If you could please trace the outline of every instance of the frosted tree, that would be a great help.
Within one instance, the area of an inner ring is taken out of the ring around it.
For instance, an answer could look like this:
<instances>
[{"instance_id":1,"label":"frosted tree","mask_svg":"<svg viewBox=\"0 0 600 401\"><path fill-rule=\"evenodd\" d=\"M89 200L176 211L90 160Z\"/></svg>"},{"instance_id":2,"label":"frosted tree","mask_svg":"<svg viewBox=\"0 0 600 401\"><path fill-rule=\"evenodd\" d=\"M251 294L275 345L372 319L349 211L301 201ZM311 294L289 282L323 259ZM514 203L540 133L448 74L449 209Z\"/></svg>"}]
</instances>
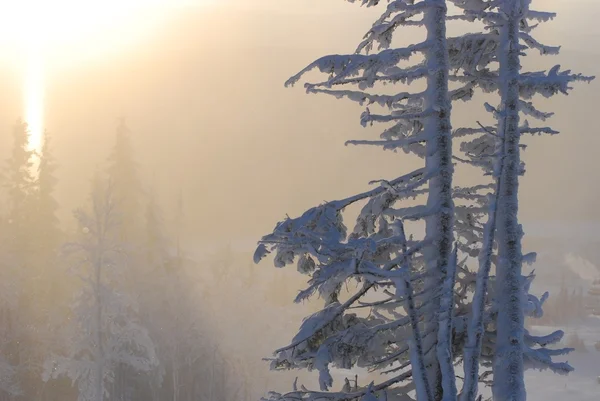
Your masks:
<instances>
[{"instance_id":1,"label":"frosted tree","mask_svg":"<svg viewBox=\"0 0 600 401\"><path fill-rule=\"evenodd\" d=\"M36 194L36 219L37 243L38 253L45 259L53 259L59 245L62 236L57 215L57 211L59 206L54 196L58 180L56 176L57 164L53 154L52 138L48 132L44 132L42 146L39 156L39 161L37 167L37 175L35 184Z\"/></svg>"},{"instance_id":2,"label":"frosted tree","mask_svg":"<svg viewBox=\"0 0 600 401\"><path fill-rule=\"evenodd\" d=\"M36 172L32 190L32 216L29 229L31 233L30 264L26 278L27 298L29 302L27 317L28 328L25 334L29 341L26 347L29 357L26 381L22 382L26 390L26 397L30 398L39 397L49 389L44 389L40 377L44 361L55 340L51 329L52 321L65 311L63 306L69 303L64 290L60 288L65 279L62 271L57 268L57 256L59 245L62 241L62 235L57 215L58 203L54 197L54 193L58 182L55 174L57 167L54 157L51 136L45 131L42 140L42 146L35 158Z\"/></svg>"},{"instance_id":3,"label":"frosted tree","mask_svg":"<svg viewBox=\"0 0 600 401\"><path fill-rule=\"evenodd\" d=\"M139 277L148 274L143 255L143 231L144 227L143 216L144 205L142 184L139 178L138 165L134 157L134 151L131 136L131 132L124 118L120 118L117 125L114 146L108 158L107 175L112 182L115 207L121 221L118 231L120 240L127 245L126 253L128 258L132 263L126 275L122 278L130 294L140 297L144 289ZM135 382L136 374L125 366L120 366L116 371L117 378L113 385L113 392L120 398L126 397L126 393L134 391L131 384Z\"/></svg>"},{"instance_id":4,"label":"frosted tree","mask_svg":"<svg viewBox=\"0 0 600 401\"><path fill-rule=\"evenodd\" d=\"M541 44L530 35L536 24L553 18L554 14L530 10L530 0L508 0L498 1L469 0L456 2L467 6L465 17L484 21L489 32L481 37L490 44L488 54L499 65L498 70L487 69L478 73L487 79L486 91L499 91L501 100L498 109L486 103L486 107L498 121L497 126L463 131L468 134L481 133L481 137L463 144L462 149L469 153L480 153L470 162L480 166L495 178L480 261L473 313L465 364L465 387L462 399L474 401L476 394L477 368L485 317L483 300L487 291L487 282L493 263L495 267L492 315L494 320L496 343L494 349L494 400L525 400L523 369L527 364L544 365L562 373L571 371L570 365L551 362L550 356L562 354L568 350L545 351L544 346L558 341L564 335L560 330L542 338L530 336L524 328L525 306L530 299L540 308L547 295L540 300L528 294L528 280L522 276L522 263L534 261L535 254L522 255L521 246L522 230L518 220L518 177L525 172L519 153L525 146L520 143L521 134L557 134L549 127L532 128L526 121L520 126L520 113L544 120L552 114L540 111L528 100L537 95L549 97L559 93L568 93L570 83L576 81L589 81L590 78L567 71L561 72L558 65L547 72L521 73L520 58L528 48L544 54L556 54L559 48ZM494 257L492 252L495 241L498 246L498 256ZM456 79L471 81L474 77L470 74ZM532 345L542 346L542 350L531 349Z\"/></svg>"},{"instance_id":5,"label":"frosted tree","mask_svg":"<svg viewBox=\"0 0 600 401\"><path fill-rule=\"evenodd\" d=\"M325 309L306 319L291 345L278 350L272 366L281 368L302 367L319 370L321 390L326 391L333 385L329 369L331 364L346 368L358 365L376 369L395 364L386 371L392 378L362 391L362 395L386 391L388 397L401 397L416 388L418 400L456 399L453 349L454 291L457 267L457 249L453 250L454 238L453 166L450 116L451 101L470 97L472 90L471 82L449 91L449 50L446 38L446 1L417 1L392 1L353 55L324 57L312 63L288 81L288 86L295 83L313 68L330 75L325 81L304 85L309 93L324 93L387 108L386 114L375 114L368 107L361 117L362 124L389 123L379 140L348 141L349 144L378 146L396 151L401 150L424 159L424 167L391 180L380 180L378 188L344 199L327 203L309 210L299 218L286 220L278 224L273 234L264 237L254 258L259 261L267 252L275 252L275 265L280 268L297 260L299 271L312 275L308 288L298 296L297 302L317 292L325 299ZM390 48L394 31L401 26L424 26L427 37L421 42L402 48ZM419 92L401 92L394 95L371 94L368 90L382 84L408 83L423 79L426 88ZM352 233L348 234L343 218L344 210L359 202L365 203ZM419 240L404 235L404 221L424 221L426 238ZM308 398L330 397L338 400L340 395L297 390L289 395L273 394L273 398ZM340 294L343 286L356 279L360 289L342 300ZM422 196L428 197L423 203L412 206L400 205L399 201ZM380 289L385 298L366 303L366 297ZM406 68L399 64L414 57L422 60ZM350 312L357 308L371 309L366 317ZM375 6L379 1L363 0L362 5ZM413 383L403 387L396 385L413 377ZM383 50L378 53L370 54L376 44ZM350 393L342 397L350 399L362 396ZM406 309L404 314L398 312L399 307Z\"/></svg>"},{"instance_id":6,"label":"frosted tree","mask_svg":"<svg viewBox=\"0 0 600 401\"><path fill-rule=\"evenodd\" d=\"M30 251L32 240L31 232L28 231L34 216L33 209L33 197L35 182L33 175L33 163L34 151L30 149L29 140L29 132L27 124L18 119L13 128L13 144L11 156L8 161L5 172L8 197L8 215L11 232L10 242L15 254L22 259L19 263L25 263L26 256Z\"/></svg>"},{"instance_id":7,"label":"frosted tree","mask_svg":"<svg viewBox=\"0 0 600 401\"><path fill-rule=\"evenodd\" d=\"M498 308L508 281L503 277L490 276L491 269L507 259L493 254L495 245L510 237L505 224L508 208L500 209L506 200L506 175L513 167L503 128L485 127L457 129L451 135L456 138L472 135L482 135L460 146L470 160L462 160L435 140L445 137L441 115L450 110L434 100L437 86L432 86L431 76L442 77L440 70L451 69L453 73L444 72L446 101L469 99L476 87L491 93L500 87L499 73L489 66L501 60L506 49L502 26L496 17L502 2L452 1L464 14L445 16L445 2L392 1L359 47L357 54L346 56L328 56L318 60L290 79L289 84L297 82L303 74L315 68L331 75L324 82L305 84L307 92L329 94L363 103L378 104L392 110L388 115L373 114L368 108L361 118L364 125L380 122L393 124L382 135L381 141L350 141L351 144L380 145L387 149L400 150L425 158L425 168L392 180L380 180L380 188L313 208L300 217L279 222L272 234L264 237L254 259L259 260L269 252L275 252L275 265L280 268L297 260L299 270L310 275L309 287L298 296L298 302L317 292L326 300L326 308L307 319L290 345L276 351L273 368L313 368L320 371L321 392L296 389L288 395L272 394L273 399L357 398L386 390L389 397L404 394L416 386L418 399L455 399L456 391L452 363L464 346L467 376L461 397L469 401L477 396L477 384L492 372L477 373L480 364L489 365L498 349L494 341L508 325L498 331L496 323L510 308ZM384 371L397 375L357 394L324 393L333 385L328 369L331 364L343 367L364 366L374 369L394 363L394 367ZM546 345L558 342L563 335L560 331L544 337L533 337L522 331L520 355L532 365L564 372L571 370L568 365L553 362L551 356L569 351L545 349ZM495 178L494 182L470 188L451 188L452 160L481 167ZM534 276L522 277L519 269L517 285L519 304L515 315L541 316L546 294L540 298L529 294L529 285ZM494 20L489 31L440 40L446 18L450 20ZM429 33L425 42L399 49L389 49L394 31L401 25L425 26ZM516 90L525 98L536 93L546 94L563 90L558 79L551 83L552 70L543 84L536 73L523 80ZM408 82L427 77L427 89L420 93L401 92L394 95L371 94L366 91L381 83ZM366 201L353 233L348 236L342 213L349 205ZM404 235L404 222L425 219L426 234L424 242ZM468 257L479 257L479 271L475 274L467 269L465 259L458 262L458 250ZM398 201L427 194L429 199L424 205L397 207ZM354 278L362 288L340 299L341 288ZM546 53L553 50L538 43L526 33L523 40L528 46ZM413 67L401 68L398 64L416 54L422 55L424 60ZM431 44L446 46L447 59L441 60L431 53ZM532 104L519 99L518 106L533 116L540 116ZM387 298L368 302L364 300L377 289L382 289ZM442 243L444 238L457 241L454 257ZM530 134L555 132L548 128L527 128L521 130ZM377 41L386 50L372 55L367 54ZM411 377L414 383L399 390L394 385ZM534 254L522 256L519 249L519 263L533 261ZM367 317L351 313L351 309L369 310ZM567 73L560 76L569 81L584 78ZM473 286L476 293L471 303L468 293ZM476 221L487 215L489 221L484 225ZM398 306L404 306L405 314L398 315ZM448 184L444 191L439 192L441 182ZM373 5L379 2L364 0L362 4ZM455 83L456 87L448 90L448 81ZM344 89L354 84L359 90ZM488 105L489 110L499 115L496 109Z\"/></svg>"},{"instance_id":8,"label":"frosted tree","mask_svg":"<svg viewBox=\"0 0 600 401\"><path fill-rule=\"evenodd\" d=\"M154 192L150 191L146 214L146 239L145 243L146 263L150 273L143 278L144 285L142 314L151 336L157 346L157 354L161 364L154 373L153 396L157 399L167 398L176 401L195 398L192 393L193 383L199 379L192 375L186 375L187 371L193 371L195 366L208 351L205 336L202 330L201 313L193 298L195 292L194 281L189 279L186 269L187 262L180 246L176 246L174 252L171 248L171 242L167 239L161 213ZM177 214L183 214L182 210Z\"/></svg>"},{"instance_id":9,"label":"frosted tree","mask_svg":"<svg viewBox=\"0 0 600 401\"><path fill-rule=\"evenodd\" d=\"M53 355L45 362L44 381L64 376L69 377L79 390L79 401L101 401L111 397L109 384L115 381L115 370L120 366L126 366L137 372L149 372L158 364L154 346L145 328L139 324L138 307L135 299L127 294L122 287L121 277L128 267L121 242L117 239L119 221L111 186L94 185L91 212L77 211L76 216L81 232L81 237L78 242L67 244L64 249L74 260L72 271L83 283L72 305L72 323L68 337L69 345L66 349L66 355Z\"/></svg>"},{"instance_id":10,"label":"frosted tree","mask_svg":"<svg viewBox=\"0 0 600 401\"><path fill-rule=\"evenodd\" d=\"M14 276L10 279L16 286L17 290L15 310L4 310L6 327L11 331L9 335L11 342L4 345L5 357L16 370L16 376L23 385L22 389L27 392L30 387L26 381L34 363L31 338L28 329L35 310L34 293L27 291L36 276L34 255L36 250L35 237L35 180L33 168L33 160L35 153L31 148L29 141L29 131L26 122L18 120L13 127L13 144L10 157L5 168L5 181L8 207L7 216L7 236L5 240L5 250L14 264Z\"/></svg>"},{"instance_id":11,"label":"frosted tree","mask_svg":"<svg viewBox=\"0 0 600 401\"><path fill-rule=\"evenodd\" d=\"M141 183L138 176L138 167L134 157L133 147L131 141L131 133L123 117L118 123L114 146L109 156L108 161L107 175L113 183L114 191L114 197L123 222L119 228L122 241L127 241L130 245L139 241L143 225L143 217L142 212L143 208L142 197L143 193Z\"/></svg>"}]
</instances>

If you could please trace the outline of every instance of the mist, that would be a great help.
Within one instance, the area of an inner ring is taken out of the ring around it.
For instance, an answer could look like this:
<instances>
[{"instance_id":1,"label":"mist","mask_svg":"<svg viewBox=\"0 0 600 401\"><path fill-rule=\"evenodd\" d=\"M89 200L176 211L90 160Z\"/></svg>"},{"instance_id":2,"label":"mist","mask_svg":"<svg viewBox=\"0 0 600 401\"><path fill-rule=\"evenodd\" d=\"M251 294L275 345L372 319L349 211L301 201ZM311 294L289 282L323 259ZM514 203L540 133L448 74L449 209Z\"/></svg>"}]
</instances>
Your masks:
<instances>
[{"instance_id":1,"label":"mist","mask_svg":"<svg viewBox=\"0 0 600 401\"><path fill-rule=\"evenodd\" d=\"M110 175L111 155L117 150L119 127L126 127L139 193L139 204L131 206L142 222L150 199L157 204L167 251L186 261L174 277L189 287L169 293L158 280L150 297L135 279L148 274L141 261L129 278L114 278L121 285L132 283L140 308L149 307L146 301L172 295L198 332L198 361L181 367L182 393L175 396L166 391L169 400L258 400L270 391L290 391L296 375L308 386L318 382L316 372L269 370L271 353L292 340L305 317L323 308L321 299L293 303L299 291L305 288L308 279L293 268L276 269L268 262L252 263L257 242L287 216L295 217L314 206L372 189L371 180L395 178L421 165L420 158L374 147L344 145L348 139L375 139L380 133L379 127L361 127L359 118L366 106L324 95L306 93L301 83L285 89L284 82L315 59L328 54L351 54L381 10L337 0L222 0L174 8L157 17L141 35L132 27L105 34L114 40L103 51L84 53L85 46L57 46L46 53L43 127L52 138L52 154L56 162L54 197L61 242L77 242L82 226L73 211L83 209L94 213L95 176ZM526 173L520 180L519 216L525 232L524 248L538 251L535 288L548 289L563 301L549 301L545 320L531 326L568 327L565 341L584 340L587 353L580 358L587 386L597 391L599 325L580 329L565 319L567 302L577 303L600 275L600 254L597 250L600 215L597 206L600 190L595 161L600 142L594 117L600 96L595 83L577 86L572 95L535 100L539 109L557 112L548 122L560 135L524 138ZM591 0L533 1L533 6L558 12L558 17L536 30L538 40L562 46L560 56L527 56L523 63L528 70L548 70L556 64L587 75L600 76L600 50L595 44L600 37L600 6ZM0 48L0 159L7 161L13 156L15 122L24 118L22 50L7 43ZM82 284L69 275L70 262L57 243L56 261L49 267L38 261L31 271L44 272L44 280L58 287L46 300L57 307L56 321L39 320L51 326L72 317L68 302ZM27 372L19 394L1 393L2 400L72 400L83 398L69 379L51 392ZM483 106L484 101L497 102L497 95L476 93L472 101L453 104L452 125L457 127L490 120ZM534 372L529 401L547 399L542 384L553 380L570 389L578 386L571 379ZM357 386L366 386L376 375L357 369L350 371L334 370L336 390L346 377L358 380ZM34 290L14 299L28 299L27 319L38 322ZM456 35L476 29L464 23L449 24L449 34ZM393 42L398 45L413 43L421 33L416 27L414 37L406 33ZM460 178L467 184L479 179L479 173L466 168ZM31 288L20 263L15 263L23 288ZM9 220L10 206L3 195L2 220ZM146 319L153 322L172 313L164 310ZM139 395L126 395L125 385L118 389L124 399L141 399ZM40 352L46 356L56 351L44 342ZM167 328L175 338L181 330L176 326ZM22 328L24 338L38 338ZM4 238L12 233L3 223ZM101 44L104 33L94 39Z\"/></svg>"}]
</instances>

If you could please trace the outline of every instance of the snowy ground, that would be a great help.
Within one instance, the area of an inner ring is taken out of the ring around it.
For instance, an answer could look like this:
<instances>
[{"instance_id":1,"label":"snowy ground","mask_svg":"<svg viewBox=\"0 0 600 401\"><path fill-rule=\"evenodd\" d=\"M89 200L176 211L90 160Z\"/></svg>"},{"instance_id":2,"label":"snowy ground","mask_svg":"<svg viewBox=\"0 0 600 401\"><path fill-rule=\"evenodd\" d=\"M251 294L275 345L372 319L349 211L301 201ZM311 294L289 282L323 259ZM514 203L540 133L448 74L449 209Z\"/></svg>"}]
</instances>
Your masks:
<instances>
[{"instance_id":1,"label":"snowy ground","mask_svg":"<svg viewBox=\"0 0 600 401\"><path fill-rule=\"evenodd\" d=\"M600 319L594 319L581 326L573 327L547 327L535 326L530 330L536 334L547 334L561 328L566 332L565 339L566 341L575 331L585 344L588 352L575 351L565 358L576 370L567 376L557 375L548 370L544 371L530 370L526 371L527 401L600 401L600 384L597 379L600 374L600 352L596 351L594 344L600 340ZM350 373L346 371L331 369L338 387L344 377L351 376L355 373L359 373L359 376L366 380L363 376L364 372L354 372ZM486 397L490 395L488 390L483 392ZM458 366L457 372L461 371L462 367ZM308 381L309 384L317 384Z\"/></svg>"},{"instance_id":2,"label":"snowy ground","mask_svg":"<svg viewBox=\"0 0 600 401\"><path fill-rule=\"evenodd\" d=\"M574 401L596 401L600 399L600 385L597 380L600 375L600 353L596 351L594 346L595 342L600 341L600 321L593 321L589 324L578 327L564 328L567 337L575 331L582 338L587 348L587 352L574 352L565 358L576 370L567 376L560 376L547 371L528 371L526 375L528 394L528 401L561 401L565 400ZM532 332L547 333L555 328L536 328Z\"/></svg>"}]
</instances>

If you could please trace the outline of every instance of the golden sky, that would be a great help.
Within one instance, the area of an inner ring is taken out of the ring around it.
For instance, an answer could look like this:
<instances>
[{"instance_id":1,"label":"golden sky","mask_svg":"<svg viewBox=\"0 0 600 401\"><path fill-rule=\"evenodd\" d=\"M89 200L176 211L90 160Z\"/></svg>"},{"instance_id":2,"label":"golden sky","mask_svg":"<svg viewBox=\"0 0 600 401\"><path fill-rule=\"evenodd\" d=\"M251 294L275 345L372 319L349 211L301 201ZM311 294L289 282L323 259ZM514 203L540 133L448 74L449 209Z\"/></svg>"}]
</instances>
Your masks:
<instances>
[{"instance_id":1,"label":"golden sky","mask_svg":"<svg viewBox=\"0 0 600 401\"><path fill-rule=\"evenodd\" d=\"M103 162L112 143L116 118L125 115L132 130L138 159L146 177L154 174L162 199L171 206L179 188L183 187L192 228L198 236L252 238L268 231L285 213L296 214L315 204L366 188L368 181L383 177L390 178L409 169L417 163L406 156L367 148L343 147L344 140L377 135L377 131L359 127L360 106L326 97L305 94L301 87L284 90L283 81L314 59L324 54L352 52L369 24L374 12L339 0L221 0L208 6L180 8L152 21L152 29L136 30L133 25L118 25L89 41L87 47L73 44L53 49L45 60L44 125L54 136L57 156L61 162L59 196L65 216L85 199L88 181L97 164ZM594 160L600 140L590 121L599 100L595 85L578 85L571 96L540 103L558 113L552 123L564 133L557 137L528 140L531 146L524 154L529 168L522 185L522 217L531 220L571 216L600 218L595 206L600 184L591 179L587 160ZM540 29L541 38L563 45L563 56L529 61L536 68L548 68L556 63L593 75L600 75L598 49L590 44L600 33L597 23L600 7L588 0L550 1L561 13L554 23ZM0 56L0 125L3 129L0 157L5 158L10 141L10 125L22 114L22 53L5 43ZM470 116L463 104L455 107L458 121ZM482 100L476 97L469 110L480 106Z\"/></svg>"}]
</instances>

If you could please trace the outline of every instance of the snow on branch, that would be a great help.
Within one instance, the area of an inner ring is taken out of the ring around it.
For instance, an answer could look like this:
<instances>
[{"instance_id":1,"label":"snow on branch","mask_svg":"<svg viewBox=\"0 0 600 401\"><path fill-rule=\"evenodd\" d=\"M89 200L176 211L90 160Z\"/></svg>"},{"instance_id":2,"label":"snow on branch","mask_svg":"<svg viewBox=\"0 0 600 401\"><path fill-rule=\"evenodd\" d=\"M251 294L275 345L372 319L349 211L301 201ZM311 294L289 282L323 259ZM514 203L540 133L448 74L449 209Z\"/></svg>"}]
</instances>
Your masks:
<instances>
[{"instance_id":1,"label":"snow on branch","mask_svg":"<svg viewBox=\"0 0 600 401\"><path fill-rule=\"evenodd\" d=\"M592 76L585 76L581 74L572 74L570 70L560 71L560 65L556 65L546 73L546 71L525 73L520 74L519 87L519 93L524 99L529 99L535 95L539 94L545 97L550 97L559 93L566 94L572 89L569 84L577 81L589 83L595 78Z\"/></svg>"},{"instance_id":2,"label":"snow on branch","mask_svg":"<svg viewBox=\"0 0 600 401\"><path fill-rule=\"evenodd\" d=\"M426 41L403 48L382 50L379 54L369 55L354 54L350 55L333 55L325 56L311 63L297 74L290 78L285 84L286 87L291 86L298 82L304 75L314 69L318 69L320 72L330 74L330 78L327 82L328 87L340 81L351 77L355 77L362 72L362 80L372 85L378 72L384 72L389 68L395 66L402 60L407 60L416 53L426 50L428 46Z\"/></svg>"}]
</instances>

